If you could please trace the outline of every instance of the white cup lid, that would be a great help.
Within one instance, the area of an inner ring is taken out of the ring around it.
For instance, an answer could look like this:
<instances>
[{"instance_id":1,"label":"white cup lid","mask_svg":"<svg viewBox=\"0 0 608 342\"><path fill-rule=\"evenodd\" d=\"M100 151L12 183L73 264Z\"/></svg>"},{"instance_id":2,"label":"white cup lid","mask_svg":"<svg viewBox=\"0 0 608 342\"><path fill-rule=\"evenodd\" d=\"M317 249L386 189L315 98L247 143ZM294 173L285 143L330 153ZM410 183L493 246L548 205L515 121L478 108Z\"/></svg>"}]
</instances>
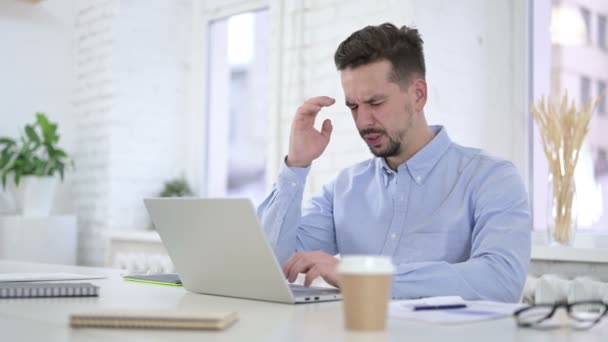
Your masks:
<instances>
[{"instance_id":1,"label":"white cup lid","mask_svg":"<svg viewBox=\"0 0 608 342\"><path fill-rule=\"evenodd\" d=\"M396 270L389 256L380 256L358 255L347 255L341 257L341 259L337 269L338 273L345 274L391 274Z\"/></svg>"}]
</instances>

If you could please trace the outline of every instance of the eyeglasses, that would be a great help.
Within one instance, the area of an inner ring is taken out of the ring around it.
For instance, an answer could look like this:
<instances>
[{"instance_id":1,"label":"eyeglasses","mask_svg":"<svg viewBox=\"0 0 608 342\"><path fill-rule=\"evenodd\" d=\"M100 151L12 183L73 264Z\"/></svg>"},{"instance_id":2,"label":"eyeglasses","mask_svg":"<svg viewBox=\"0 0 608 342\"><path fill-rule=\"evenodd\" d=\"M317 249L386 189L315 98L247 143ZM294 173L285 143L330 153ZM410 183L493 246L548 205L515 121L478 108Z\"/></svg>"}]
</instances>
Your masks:
<instances>
[{"instance_id":1,"label":"eyeglasses","mask_svg":"<svg viewBox=\"0 0 608 342\"><path fill-rule=\"evenodd\" d=\"M527 307L517 310L514 315L518 325L522 327L541 327L541 324L554 316L558 309L564 307L569 318L575 321L577 328L586 329L590 328L597 323L605 316L608 311L608 304L601 301L579 301L581 302L546 304L540 304Z\"/></svg>"}]
</instances>

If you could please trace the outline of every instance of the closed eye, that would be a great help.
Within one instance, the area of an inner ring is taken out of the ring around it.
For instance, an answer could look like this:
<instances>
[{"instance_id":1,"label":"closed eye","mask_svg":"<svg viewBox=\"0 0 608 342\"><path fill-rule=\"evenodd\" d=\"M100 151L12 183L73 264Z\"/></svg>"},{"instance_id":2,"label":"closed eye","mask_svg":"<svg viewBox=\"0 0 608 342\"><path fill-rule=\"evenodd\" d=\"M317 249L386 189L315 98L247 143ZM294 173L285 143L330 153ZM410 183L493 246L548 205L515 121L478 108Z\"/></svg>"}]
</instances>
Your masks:
<instances>
[{"instance_id":1,"label":"closed eye","mask_svg":"<svg viewBox=\"0 0 608 342\"><path fill-rule=\"evenodd\" d=\"M384 96L374 96L369 99L365 101L365 103L372 107L376 107L381 105L384 102L385 98Z\"/></svg>"}]
</instances>

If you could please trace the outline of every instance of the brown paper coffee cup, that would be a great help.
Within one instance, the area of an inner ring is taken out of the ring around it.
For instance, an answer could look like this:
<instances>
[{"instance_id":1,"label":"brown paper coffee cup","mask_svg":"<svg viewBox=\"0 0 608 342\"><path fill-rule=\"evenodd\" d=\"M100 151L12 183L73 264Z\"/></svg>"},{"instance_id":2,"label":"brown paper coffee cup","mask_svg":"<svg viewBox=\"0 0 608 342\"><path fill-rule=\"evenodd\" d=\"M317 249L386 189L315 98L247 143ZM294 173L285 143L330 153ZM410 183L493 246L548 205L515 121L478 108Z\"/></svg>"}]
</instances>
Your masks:
<instances>
[{"instance_id":1,"label":"brown paper coffee cup","mask_svg":"<svg viewBox=\"0 0 608 342\"><path fill-rule=\"evenodd\" d=\"M386 326L386 319L394 267L389 257L379 256L343 256L338 267L338 273L340 277L340 285L343 298L343 309L345 326L347 330L364 331L375 331L384 330Z\"/></svg>"}]
</instances>

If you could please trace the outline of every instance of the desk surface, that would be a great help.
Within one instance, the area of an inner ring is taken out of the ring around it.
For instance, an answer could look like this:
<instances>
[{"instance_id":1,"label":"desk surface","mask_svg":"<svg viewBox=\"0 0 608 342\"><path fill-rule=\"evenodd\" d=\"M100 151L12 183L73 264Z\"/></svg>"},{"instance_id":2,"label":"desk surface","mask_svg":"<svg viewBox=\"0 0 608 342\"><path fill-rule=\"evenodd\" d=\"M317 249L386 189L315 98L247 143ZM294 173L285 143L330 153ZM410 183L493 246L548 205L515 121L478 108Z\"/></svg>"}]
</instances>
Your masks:
<instances>
[{"instance_id":1,"label":"desk surface","mask_svg":"<svg viewBox=\"0 0 608 342\"><path fill-rule=\"evenodd\" d=\"M119 270L56 265L38 264L0 260L0 272L69 272L109 276L108 278L90 281L101 287L100 298L0 299L0 332L4 339L19 341L87 341L109 340L126 341L263 341L532 341L536 342L549 341L604 341L608 335L608 318L589 331L574 331L567 329L541 331L518 328L511 318L461 325L448 326L389 319L386 333L350 333L343 330L341 302L293 305L193 294L182 288L122 281ZM227 330L219 332L205 331L172 331L89 329L73 329L68 326L69 313L95 310L117 308L199 308L233 310L239 313L240 321Z\"/></svg>"}]
</instances>

